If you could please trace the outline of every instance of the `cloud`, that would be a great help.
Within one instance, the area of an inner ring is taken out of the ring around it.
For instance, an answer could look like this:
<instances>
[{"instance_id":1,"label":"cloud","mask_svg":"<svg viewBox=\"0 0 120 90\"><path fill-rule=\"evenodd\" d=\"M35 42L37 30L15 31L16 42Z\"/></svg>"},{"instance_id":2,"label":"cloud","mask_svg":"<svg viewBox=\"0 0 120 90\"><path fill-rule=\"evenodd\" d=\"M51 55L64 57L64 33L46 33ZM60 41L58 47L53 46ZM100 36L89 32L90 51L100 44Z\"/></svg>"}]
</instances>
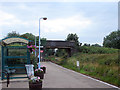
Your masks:
<instances>
[{"instance_id":1,"label":"cloud","mask_svg":"<svg viewBox=\"0 0 120 90\"><path fill-rule=\"evenodd\" d=\"M28 10L30 8L28 7L23 3L21 3L17 5L17 7L24 10Z\"/></svg>"},{"instance_id":2,"label":"cloud","mask_svg":"<svg viewBox=\"0 0 120 90\"><path fill-rule=\"evenodd\" d=\"M18 29L21 33L23 30L24 29L19 30L20 27L29 27L30 26L29 21L23 21L15 16L14 14L8 13L1 10L0 11L0 31L1 35L0 33L0 39L6 36L4 35L8 33L6 32L9 32L13 30L17 30L18 32Z\"/></svg>"},{"instance_id":3,"label":"cloud","mask_svg":"<svg viewBox=\"0 0 120 90\"><path fill-rule=\"evenodd\" d=\"M15 15L1 11L0 12L0 26L7 26L18 25L16 24L21 25L28 25L28 22L22 21L15 16Z\"/></svg>"},{"instance_id":4,"label":"cloud","mask_svg":"<svg viewBox=\"0 0 120 90\"><path fill-rule=\"evenodd\" d=\"M68 33L73 32L78 32L79 30L79 32L87 28L92 25L92 20L88 19L90 18L85 17L82 15L75 15L75 16L64 18L55 19L51 20L47 19L49 20L45 21L42 20L41 27L44 32L48 33L53 32L53 33L58 32Z\"/></svg>"},{"instance_id":5,"label":"cloud","mask_svg":"<svg viewBox=\"0 0 120 90\"><path fill-rule=\"evenodd\" d=\"M118 2L120 0L61 0L64 2Z\"/></svg>"},{"instance_id":6,"label":"cloud","mask_svg":"<svg viewBox=\"0 0 120 90\"><path fill-rule=\"evenodd\" d=\"M118 2L120 0L0 0L0 2Z\"/></svg>"},{"instance_id":7,"label":"cloud","mask_svg":"<svg viewBox=\"0 0 120 90\"><path fill-rule=\"evenodd\" d=\"M28 32L35 34L33 35L38 35L39 33L39 17L43 16L47 16L48 18L48 20L41 20L40 26L41 30L41 37L45 37L48 39L62 39L64 40L69 33L77 33L78 37L79 35L80 42L93 43L100 43L103 38L106 34L110 32L110 30L115 30L116 26L115 20L117 20L115 15L116 11L117 8L115 8L117 4L118 3L15 3L15 1L12 5L12 3L8 3L6 4L4 3L0 5L0 38L2 38L7 35L7 33L13 31L11 30L15 30L21 34ZM107 1L109 0L104 0ZM73 0L75 1L77 0ZM101 0L97 0L99 1Z\"/></svg>"}]
</instances>

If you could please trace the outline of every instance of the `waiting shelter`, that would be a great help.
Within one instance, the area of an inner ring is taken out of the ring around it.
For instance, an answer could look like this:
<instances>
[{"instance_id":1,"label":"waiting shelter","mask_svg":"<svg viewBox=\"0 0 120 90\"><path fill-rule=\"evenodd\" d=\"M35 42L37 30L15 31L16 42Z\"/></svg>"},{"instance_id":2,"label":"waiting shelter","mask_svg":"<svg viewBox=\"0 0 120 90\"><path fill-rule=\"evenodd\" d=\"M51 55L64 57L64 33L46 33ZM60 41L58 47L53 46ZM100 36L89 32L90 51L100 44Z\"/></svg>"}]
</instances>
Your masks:
<instances>
[{"instance_id":1,"label":"waiting shelter","mask_svg":"<svg viewBox=\"0 0 120 90\"><path fill-rule=\"evenodd\" d=\"M20 77L20 74L26 74L25 65L26 64L30 64L30 53L28 48L27 47L27 46L30 42L30 40L20 37L8 37L1 40L1 46L2 62L2 70L1 77L2 81L4 79L6 79L6 77L4 73L5 70L15 70L15 73L12 74L12 77L10 77L11 79L15 78L13 79L18 78L26 78L24 77ZM18 77L13 77L16 76L17 76L18 74Z\"/></svg>"}]
</instances>

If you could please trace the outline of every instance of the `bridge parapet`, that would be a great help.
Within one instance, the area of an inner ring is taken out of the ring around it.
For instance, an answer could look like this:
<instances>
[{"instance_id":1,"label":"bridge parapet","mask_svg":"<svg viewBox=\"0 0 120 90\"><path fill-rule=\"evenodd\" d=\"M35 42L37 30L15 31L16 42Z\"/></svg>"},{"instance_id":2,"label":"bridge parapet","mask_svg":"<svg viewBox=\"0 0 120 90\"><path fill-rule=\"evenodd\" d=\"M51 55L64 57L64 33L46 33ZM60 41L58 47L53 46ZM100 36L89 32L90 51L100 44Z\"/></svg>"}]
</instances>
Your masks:
<instances>
[{"instance_id":1,"label":"bridge parapet","mask_svg":"<svg viewBox=\"0 0 120 90\"><path fill-rule=\"evenodd\" d=\"M74 52L75 48L74 49L75 45L75 42L66 41L54 40L47 40L46 42L46 46L45 44L44 49L50 48L54 49L57 48L62 49L66 49L66 50L68 53L70 57Z\"/></svg>"},{"instance_id":2,"label":"bridge parapet","mask_svg":"<svg viewBox=\"0 0 120 90\"><path fill-rule=\"evenodd\" d=\"M74 42L65 41L61 41L55 40L57 41L53 40L55 41L51 40L47 40L45 47L48 48L74 48L75 44Z\"/></svg>"}]
</instances>

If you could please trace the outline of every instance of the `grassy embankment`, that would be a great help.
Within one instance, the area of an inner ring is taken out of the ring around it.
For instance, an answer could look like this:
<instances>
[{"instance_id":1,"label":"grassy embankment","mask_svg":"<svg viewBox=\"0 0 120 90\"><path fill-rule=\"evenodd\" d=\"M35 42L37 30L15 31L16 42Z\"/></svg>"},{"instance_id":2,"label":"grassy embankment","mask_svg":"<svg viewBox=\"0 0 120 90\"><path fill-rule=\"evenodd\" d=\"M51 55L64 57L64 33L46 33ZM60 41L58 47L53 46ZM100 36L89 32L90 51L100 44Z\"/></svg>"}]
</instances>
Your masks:
<instances>
[{"instance_id":1,"label":"grassy embankment","mask_svg":"<svg viewBox=\"0 0 120 90\"><path fill-rule=\"evenodd\" d=\"M88 47L89 51L88 53L82 53L84 52L74 54L73 56L69 58L57 57L53 56L48 58L50 59L56 63L63 66L63 67L74 70L75 71L88 75L101 80L120 87L120 74L119 70L120 64L118 58L119 54L118 56L118 51L117 49L113 49L103 48L96 47L95 49L94 47L95 51L99 51L97 52L93 54L92 51L93 53L93 49L89 48ZM80 62L80 66L79 69L76 65L76 61L79 61ZM102 54L98 53L98 52L103 52Z\"/></svg>"}]
</instances>

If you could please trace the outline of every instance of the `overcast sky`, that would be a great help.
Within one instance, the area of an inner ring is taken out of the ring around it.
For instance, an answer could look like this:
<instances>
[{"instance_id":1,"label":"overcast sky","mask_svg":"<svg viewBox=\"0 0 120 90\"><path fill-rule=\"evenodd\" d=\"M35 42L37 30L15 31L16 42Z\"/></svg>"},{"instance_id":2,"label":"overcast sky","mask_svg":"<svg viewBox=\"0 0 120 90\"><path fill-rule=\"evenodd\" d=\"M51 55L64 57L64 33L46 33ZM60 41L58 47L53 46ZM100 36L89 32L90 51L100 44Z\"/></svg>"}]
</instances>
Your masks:
<instances>
[{"instance_id":1,"label":"overcast sky","mask_svg":"<svg viewBox=\"0 0 120 90\"><path fill-rule=\"evenodd\" d=\"M71 33L75 33L78 35L79 39L80 42L83 43L93 44L97 43L101 45L102 45L103 41L103 39L106 35L111 34L109 33L118 29L118 2L113 2L113 0L109 0L112 2L75 2L72 0L70 1L72 2L67 2L67 0L62 0L65 2L53 2L55 1L49 2L23 2L15 2L14 1L12 2L0 2L0 39L4 38L7 34L9 32L15 31L20 33L21 34L28 33L32 33L37 36L39 32L39 18L43 17L47 17L48 19L44 21L45 20L41 20L40 28L41 32L41 37L47 38L49 40L65 40L68 34Z\"/></svg>"}]
</instances>

